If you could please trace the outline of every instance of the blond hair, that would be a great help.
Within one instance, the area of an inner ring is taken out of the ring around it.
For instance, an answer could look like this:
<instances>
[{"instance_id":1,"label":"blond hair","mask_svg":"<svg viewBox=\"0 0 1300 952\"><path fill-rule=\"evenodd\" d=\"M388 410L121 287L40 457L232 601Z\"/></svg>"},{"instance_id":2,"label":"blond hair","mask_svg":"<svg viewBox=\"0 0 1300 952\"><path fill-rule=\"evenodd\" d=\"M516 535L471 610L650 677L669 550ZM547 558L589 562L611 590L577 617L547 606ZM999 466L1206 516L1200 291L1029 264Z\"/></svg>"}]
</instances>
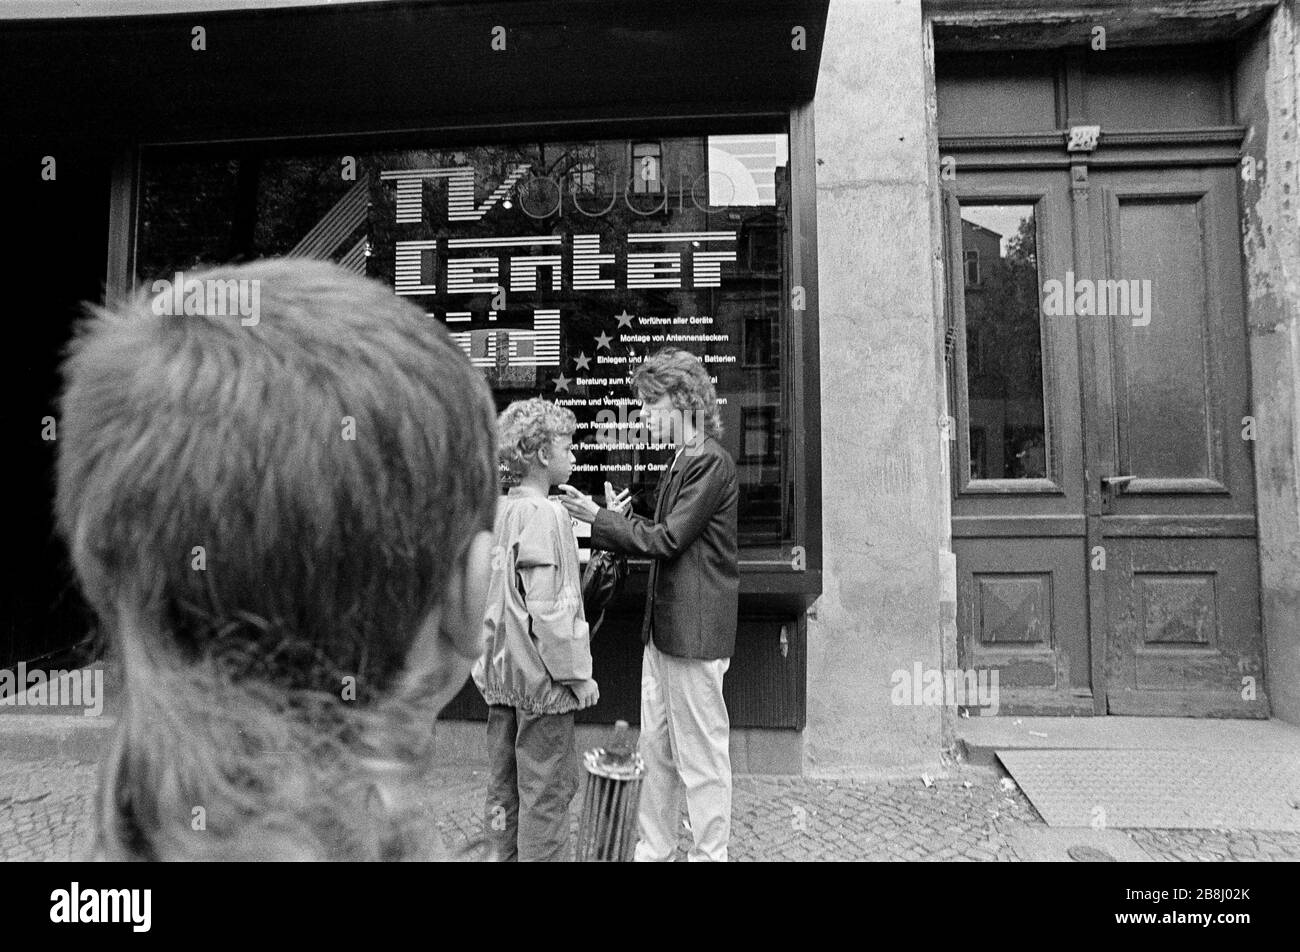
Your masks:
<instances>
[{"instance_id":1,"label":"blond hair","mask_svg":"<svg viewBox=\"0 0 1300 952\"><path fill-rule=\"evenodd\" d=\"M503 479L508 483L517 482L527 471L531 459L541 447L559 436L570 436L576 431L576 418L570 410L539 397L511 403L498 417L498 459L502 466Z\"/></svg>"}]
</instances>

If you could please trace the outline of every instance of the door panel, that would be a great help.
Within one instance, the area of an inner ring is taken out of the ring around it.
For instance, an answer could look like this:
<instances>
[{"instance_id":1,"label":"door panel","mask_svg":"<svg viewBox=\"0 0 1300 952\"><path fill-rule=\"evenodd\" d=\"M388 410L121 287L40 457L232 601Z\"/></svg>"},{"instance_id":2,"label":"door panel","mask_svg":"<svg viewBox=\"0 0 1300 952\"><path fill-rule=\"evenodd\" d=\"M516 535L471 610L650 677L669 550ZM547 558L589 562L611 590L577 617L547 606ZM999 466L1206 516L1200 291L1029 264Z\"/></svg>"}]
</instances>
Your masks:
<instances>
[{"instance_id":1,"label":"door panel","mask_svg":"<svg viewBox=\"0 0 1300 952\"><path fill-rule=\"evenodd\" d=\"M1117 480L1106 485L1099 517L1107 569L1095 574L1105 585L1106 678L1108 709L1111 713L1210 716L1268 716L1263 684L1253 480L1248 442L1242 439L1242 418L1249 414L1249 383L1239 264L1235 177L1231 167L1160 171L1103 171L1092 177L1094 242L1105 247L1103 279L1130 292L1130 308L1093 317L1094 346L1110 366L1086 392L1115 413L1091 415L1099 440L1110 440L1115 452ZM1133 307L1133 297L1150 290L1142 308Z\"/></svg>"},{"instance_id":2,"label":"door panel","mask_svg":"<svg viewBox=\"0 0 1300 952\"><path fill-rule=\"evenodd\" d=\"M1106 539L1109 624L1107 671L1108 712L1115 714L1144 715L1266 717L1259 651L1260 619L1257 560L1254 539ZM1244 677L1254 678L1254 700L1243 697Z\"/></svg>"},{"instance_id":3,"label":"door panel","mask_svg":"<svg viewBox=\"0 0 1300 952\"><path fill-rule=\"evenodd\" d=\"M954 538L953 547L959 566L959 627L963 641L961 663L963 670L990 668L999 672L999 705L1002 713L1092 713L1088 645L1081 609L1087 605L1084 542L1082 535L1073 539L1029 538Z\"/></svg>"}]
</instances>

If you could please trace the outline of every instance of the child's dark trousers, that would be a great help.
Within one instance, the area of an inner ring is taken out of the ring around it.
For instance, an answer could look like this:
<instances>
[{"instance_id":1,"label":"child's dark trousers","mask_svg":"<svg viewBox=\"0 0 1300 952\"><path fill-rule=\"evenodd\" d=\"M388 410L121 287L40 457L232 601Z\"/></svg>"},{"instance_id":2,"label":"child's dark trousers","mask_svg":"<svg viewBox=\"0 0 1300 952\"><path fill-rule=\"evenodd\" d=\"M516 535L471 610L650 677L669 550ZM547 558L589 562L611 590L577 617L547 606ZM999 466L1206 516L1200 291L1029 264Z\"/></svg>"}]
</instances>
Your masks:
<instances>
[{"instance_id":1,"label":"child's dark trousers","mask_svg":"<svg viewBox=\"0 0 1300 952\"><path fill-rule=\"evenodd\" d=\"M570 804L577 790L578 780L573 713L542 715L507 706L489 705L487 731L490 754L490 768L484 829L495 859L503 861L569 861Z\"/></svg>"}]
</instances>

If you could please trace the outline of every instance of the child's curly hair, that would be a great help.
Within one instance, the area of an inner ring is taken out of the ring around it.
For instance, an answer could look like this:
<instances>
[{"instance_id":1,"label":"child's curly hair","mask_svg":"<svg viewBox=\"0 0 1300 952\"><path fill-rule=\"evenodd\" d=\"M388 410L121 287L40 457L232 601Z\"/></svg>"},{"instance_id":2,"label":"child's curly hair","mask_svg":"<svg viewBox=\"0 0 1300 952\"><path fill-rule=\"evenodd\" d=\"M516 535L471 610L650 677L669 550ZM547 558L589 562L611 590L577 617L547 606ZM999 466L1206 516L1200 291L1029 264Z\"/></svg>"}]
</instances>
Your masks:
<instances>
[{"instance_id":1,"label":"child's curly hair","mask_svg":"<svg viewBox=\"0 0 1300 952\"><path fill-rule=\"evenodd\" d=\"M559 436L570 436L576 431L576 418L570 410L540 398L532 398L510 404L498 417L498 454L503 482L507 485L516 484L527 471L530 459L542 445Z\"/></svg>"}]
</instances>

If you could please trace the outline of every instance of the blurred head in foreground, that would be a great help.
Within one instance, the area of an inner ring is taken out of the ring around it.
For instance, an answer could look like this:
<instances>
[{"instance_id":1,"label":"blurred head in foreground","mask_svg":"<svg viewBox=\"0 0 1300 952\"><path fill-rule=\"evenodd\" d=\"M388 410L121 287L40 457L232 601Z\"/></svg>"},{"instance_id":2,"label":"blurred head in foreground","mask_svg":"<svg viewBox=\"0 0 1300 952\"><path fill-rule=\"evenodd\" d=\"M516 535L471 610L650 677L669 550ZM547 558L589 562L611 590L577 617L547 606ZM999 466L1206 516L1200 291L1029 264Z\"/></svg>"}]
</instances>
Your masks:
<instances>
[{"instance_id":1,"label":"blurred head in foreground","mask_svg":"<svg viewBox=\"0 0 1300 952\"><path fill-rule=\"evenodd\" d=\"M112 752L102 767L96 855L109 859L374 859L419 857L437 849L428 816L421 825L399 795L427 765L434 716L464 683L477 654L497 492L495 413L488 386L440 325L381 285L322 262L283 259L193 273L185 283L190 314L149 296L95 313L80 328L67 357L58 436L57 518L85 593L123 665L126 694ZM252 320L221 306L215 287L257 304Z\"/></svg>"}]
</instances>

